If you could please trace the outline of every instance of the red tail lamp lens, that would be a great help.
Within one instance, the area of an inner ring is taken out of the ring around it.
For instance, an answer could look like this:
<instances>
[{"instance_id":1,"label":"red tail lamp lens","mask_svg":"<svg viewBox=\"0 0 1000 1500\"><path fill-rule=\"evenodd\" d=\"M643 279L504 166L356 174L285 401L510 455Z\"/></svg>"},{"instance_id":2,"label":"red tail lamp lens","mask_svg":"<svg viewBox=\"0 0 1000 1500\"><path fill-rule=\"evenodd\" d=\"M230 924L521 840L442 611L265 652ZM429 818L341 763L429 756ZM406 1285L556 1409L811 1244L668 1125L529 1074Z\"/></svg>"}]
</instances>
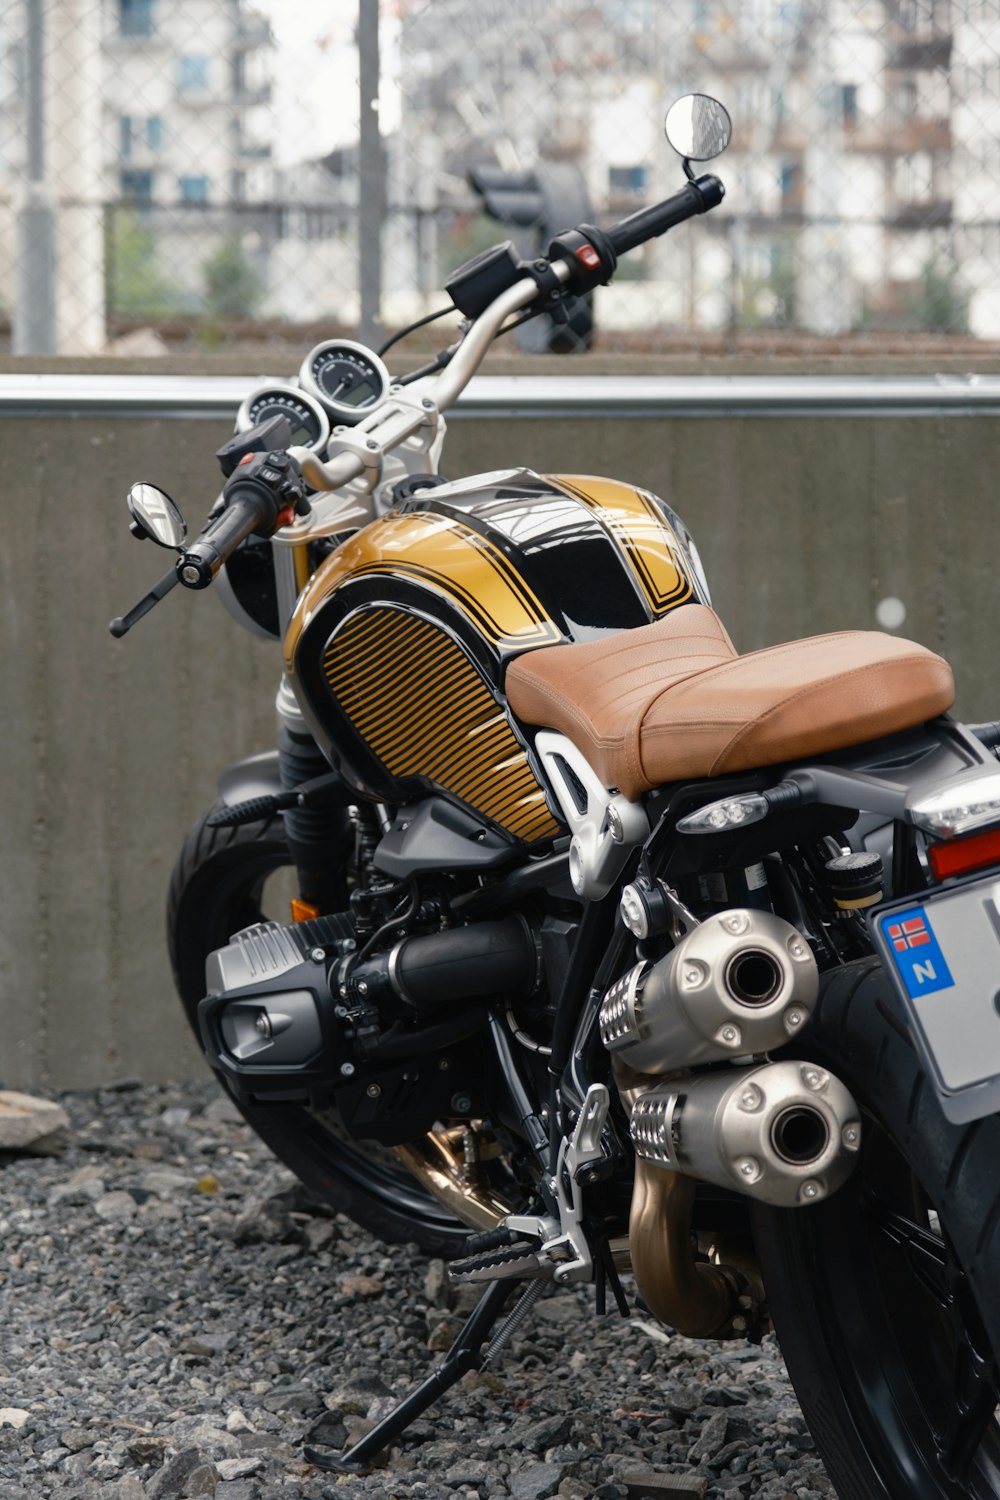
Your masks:
<instances>
[{"instance_id":1,"label":"red tail lamp lens","mask_svg":"<svg viewBox=\"0 0 1000 1500\"><path fill-rule=\"evenodd\" d=\"M969 837L933 844L928 848L928 858L934 876L939 880L985 867L1000 862L1000 828L995 828Z\"/></svg>"}]
</instances>

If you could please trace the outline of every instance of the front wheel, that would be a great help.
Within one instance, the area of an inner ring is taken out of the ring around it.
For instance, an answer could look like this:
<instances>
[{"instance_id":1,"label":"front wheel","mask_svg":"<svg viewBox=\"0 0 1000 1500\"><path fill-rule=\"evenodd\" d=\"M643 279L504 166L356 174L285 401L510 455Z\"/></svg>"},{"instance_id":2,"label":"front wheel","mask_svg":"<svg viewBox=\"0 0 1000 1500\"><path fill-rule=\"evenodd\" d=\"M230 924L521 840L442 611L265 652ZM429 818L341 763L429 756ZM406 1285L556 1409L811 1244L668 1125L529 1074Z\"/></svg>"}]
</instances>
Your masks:
<instances>
[{"instance_id":1,"label":"front wheel","mask_svg":"<svg viewBox=\"0 0 1000 1500\"><path fill-rule=\"evenodd\" d=\"M421 1189L390 1149L351 1138L334 1108L316 1112L303 1104L266 1104L234 1100L253 1130L320 1200L388 1241L416 1243L429 1254L456 1254L470 1232ZM212 828L208 820L222 805L217 803L191 830L172 873L168 904L168 944L177 988L189 1023L198 1037L197 1007L205 992L205 961L210 952L225 945L235 931L263 920L288 920L269 908L269 887L294 872L280 817L235 828Z\"/></svg>"},{"instance_id":2,"label":"front wheel","mask_svg":"<svg viewBox=\"0 0 1000 1500\"><path fill-rule=\"evenodd\" d=\"M846 1185L821 1206L796 1210L755 1209L755 1235L779 1342L806 1419L841 1500L999 1500L1000 1484L1000 1119L992 1117L959 1127L946 1122L910 1040L892 986L880 964L868 958L828 975L803 1050L844 1079L860 1104L864 1134L858 1167Z\"/></svg>"}]
</instances>

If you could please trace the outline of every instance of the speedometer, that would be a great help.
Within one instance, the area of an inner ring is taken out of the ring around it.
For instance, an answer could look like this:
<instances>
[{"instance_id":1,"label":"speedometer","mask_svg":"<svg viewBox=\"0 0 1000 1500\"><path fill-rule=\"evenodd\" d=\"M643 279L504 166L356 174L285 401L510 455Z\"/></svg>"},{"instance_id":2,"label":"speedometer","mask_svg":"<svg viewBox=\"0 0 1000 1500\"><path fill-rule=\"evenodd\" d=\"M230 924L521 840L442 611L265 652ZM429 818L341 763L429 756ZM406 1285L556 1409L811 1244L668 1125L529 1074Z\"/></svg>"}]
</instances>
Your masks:
<instances>
[{"instance_id":1,"label":"speedometer","mask_svg":"<svg viewBox=\"0 0 1000 1500\"><path fill-rule=\"evenodd\" d=\"M269 418L280 415L287 417L293 427L292 446L303 446L321 454L325 450L330 434L330 424L326 411L314 396L291 385L271 382L257 387L248 394L239 409L236 422L236 432L245 432Z\"/></svg>"},{"instance_id":2,"label":"speedometer","mask_svg":"<svg viewBox=\"0 0 1000 1500\"><path fill-rule=\"evenodd\" d=\"M299 379L303 387L321 400L338 423L353 424L385 398L390 384L390 377L384 364L374 353L361 344L345 339L331 339L318 344L307 354L299 372Z\"/></svg>"}]
</instances>

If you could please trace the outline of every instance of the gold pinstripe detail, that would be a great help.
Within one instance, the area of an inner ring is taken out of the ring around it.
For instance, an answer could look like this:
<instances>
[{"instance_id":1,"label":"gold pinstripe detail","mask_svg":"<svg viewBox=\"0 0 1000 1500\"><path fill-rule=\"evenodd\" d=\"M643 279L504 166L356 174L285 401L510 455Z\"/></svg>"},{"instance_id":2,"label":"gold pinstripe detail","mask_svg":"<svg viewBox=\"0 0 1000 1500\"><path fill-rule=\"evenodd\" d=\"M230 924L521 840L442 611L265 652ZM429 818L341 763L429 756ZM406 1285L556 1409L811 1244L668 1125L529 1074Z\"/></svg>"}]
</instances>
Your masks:
<instances>
[{"instance_id":1,"label":"gold pinstripe detail","mask_svg":"<svg viewBox=\"0 0 1000 1500\"><path fill-rule=\"evenodd\" d=\"M616 540L655 617L664 614L693 596L692 585L684 570L678 543L667 521L643 492L620 482L586 476L550 476L551 481L588 508Z\"/></svg>"},{"instance_id":2,"label":"gold pinstripe detail","mask_svg":"<svg viewBox=\"0 0 1000 1500\"><path fill-rule=\"evenodd\" d=\"M335 633L323 654L323 669L331 690L364 742L396 779L425 775L525 842L554 837L560 828L546 807L543 793L503 711L482 676L460 647L435 624L397 609L375 604L349 616Z\"/></svg>"},{"instance_id":3,"label":"gold pinstripe detail","mask_svg":"<svg viewBox=\"0 0 1000 1500\"><path fill-rule=\"evenodd\" d=\"M494 645L504 650L519 650L559 643L563 637L539 600L499 548L453 516L414 512L403 515L391 514L376 520L342 544L319 568L298 602L285 638L285 657L291 672L300 635L332 593L349 580L383 574L409 578L442 595L458 607Z\"/></svg>"}]
</instances>

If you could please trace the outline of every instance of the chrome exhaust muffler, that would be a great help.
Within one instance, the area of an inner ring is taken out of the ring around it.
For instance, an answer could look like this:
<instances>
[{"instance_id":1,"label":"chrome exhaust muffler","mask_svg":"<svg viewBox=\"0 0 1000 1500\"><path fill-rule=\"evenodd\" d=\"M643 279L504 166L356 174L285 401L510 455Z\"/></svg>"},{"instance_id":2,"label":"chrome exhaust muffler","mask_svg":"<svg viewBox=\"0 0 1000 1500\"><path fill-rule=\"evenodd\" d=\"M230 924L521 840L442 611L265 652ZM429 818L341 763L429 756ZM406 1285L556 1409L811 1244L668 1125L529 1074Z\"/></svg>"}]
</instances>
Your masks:
<instances>
[{"instance_id":1,"label":"chrome exhaust muffler","mask_svg":"<svg viewBox=\"0 0 1000 1500\"><path fill-rule=\"evenodd\" d=\"M600 1025L603 1043L619 1061L635 1072L658 1075L739 1056L764 1052L783 1046L799 1032L811 1014L818 992L818 970L811 948L793 926L772 913L750 909L733 909L712 917L695 927L662 960L638 964L608 991L601 1006Z\"/></svg>"},{"instance_id":2,"label":"chrome exhaust muffler","mask_svg":"<svg viewBox=\"0 0 1000 1500\"><path fill-rule=\"evenodd\" d=\"M830 1071L810 1062L784 1060L738 1069L727 1069L660 1084L643 1092L632 1092L631 1133L637 1156L648 1162L744 1193L757 1200L780 1207L807 1206L828 1197L849 1177L862 1142L858 1107L848 1089Z\"/></svg>"}]
</instances>

